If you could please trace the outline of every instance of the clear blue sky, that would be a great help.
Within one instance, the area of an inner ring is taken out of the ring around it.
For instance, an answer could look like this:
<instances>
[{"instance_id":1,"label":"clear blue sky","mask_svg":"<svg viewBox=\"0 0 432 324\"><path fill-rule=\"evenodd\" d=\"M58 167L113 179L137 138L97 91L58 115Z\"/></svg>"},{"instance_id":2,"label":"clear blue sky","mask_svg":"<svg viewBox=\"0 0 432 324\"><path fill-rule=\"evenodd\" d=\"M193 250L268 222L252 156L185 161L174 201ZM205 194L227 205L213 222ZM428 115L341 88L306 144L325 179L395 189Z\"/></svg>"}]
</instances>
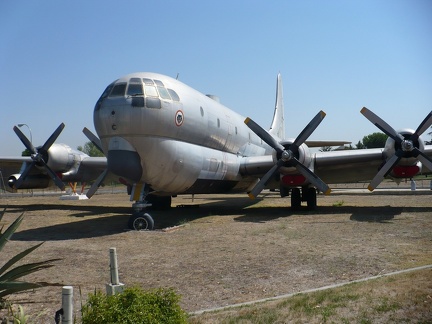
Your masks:
<instances>
[{"instance_id":1,"label":"clear blue sky","mask_svg":"<svg viewBox=\"0 0 432 324\"><path fill-rule=\"evenodd\" d=\"M328 115L310 139L321 140L349 140L355 144L365 136L378 130L358 112L365 105L396 128L416 128L432 107L432 0L249 1L109 1L6 1L0 1L0 134L1 138L0 155L19 155L24 148L12 130L13 125L24 122L30 126L34 144L41 145L62 121L67 125L59 140L74 148L88 141L81 131L85 125L93 130L93 107L104 88L112 81L125 74L141 71L157 72L175 77L178 72L182 81L202 92L220 96L222 103L243 115L251 117L267 129L270 125L275 101L276 74L281 71L284 83L286 131L290 137L295 137L319 110L324 110ZM22 131L28 135L28 128Z\"/></svg>"}]
</instances>

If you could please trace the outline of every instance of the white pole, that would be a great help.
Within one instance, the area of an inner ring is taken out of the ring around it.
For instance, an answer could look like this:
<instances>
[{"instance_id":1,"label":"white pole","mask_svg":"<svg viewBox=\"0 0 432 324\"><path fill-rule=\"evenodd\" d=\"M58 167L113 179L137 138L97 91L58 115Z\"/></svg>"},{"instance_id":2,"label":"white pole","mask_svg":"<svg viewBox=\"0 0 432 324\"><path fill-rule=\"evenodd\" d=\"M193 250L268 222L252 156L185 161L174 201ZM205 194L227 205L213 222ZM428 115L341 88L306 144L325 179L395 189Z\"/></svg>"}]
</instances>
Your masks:
<instances>
[{"instance_id":1,"label":"white pole","mask_svg":"<svg viewBox=\"0 0 432 324\"><path fill-rule=\"evenodd\" d=\"M116 285L120 284L119 283L118 267L117 260L116 248L110 248L110 268L111 284Z\"/></svg>"},{"instance_id":2,"label":"white pole","mask_svg":"<svg viewBox=\"0 0 432 324\"><path fill-rule=\"evenodd\" d=\"M73 323L73 287L71 286L63 286L62 291L62 306L63 312L62 319L62 323Z\"/></svg>"}]
</instances>

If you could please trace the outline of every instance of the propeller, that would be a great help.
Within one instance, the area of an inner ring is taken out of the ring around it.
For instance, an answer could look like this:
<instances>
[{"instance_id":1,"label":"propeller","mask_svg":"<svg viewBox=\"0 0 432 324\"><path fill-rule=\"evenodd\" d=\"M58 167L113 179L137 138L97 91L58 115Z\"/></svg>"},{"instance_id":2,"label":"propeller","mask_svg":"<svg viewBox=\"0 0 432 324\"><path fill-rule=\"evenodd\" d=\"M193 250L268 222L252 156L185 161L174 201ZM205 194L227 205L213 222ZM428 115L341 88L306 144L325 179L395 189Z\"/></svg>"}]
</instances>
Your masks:
<instances>
[{"instance_id":1,"label":"propeller","mask_svg":"<svg viewBox=\"0 0 432 324\"><path fill-rule=\"evenodd\" d=\"M58 176L47 164L48 154L48 150L56 140L66 125L62 122L45 143L45 144L40 147L36 148L33 145L18 127L15 125L13 129L19 138L26 148L30 151L31 155L32 162L26 167L24 171L15 183L15 187L19 189L22 184L34 166L37 165L43 166L50 177L59 188L64 191L65 187L62 181Z\"/></svg>"},{"instance_id":2,"label":"propeller","mask_svg":"<svg viewBox=\"0 0 432 324\"><path fill-rule=\"evenodd\" d=\"M91 198L100 186L108 173L108 169L105 169L98 177L87 192L86 195L89 198ZM91 132L88 128L84 127L83 132L92 143L104 154L105 154L102 148L101 142L99 138Z\"/></svg>"},{"instance_id":3,"label":"propeller","mask_svg":"<svg viewBox=\"0 0 432 324\"><path fill-rule=\"evenodd\" d=\"M372 180L368 187L369 191L373 191L391 171L396 164L404 157L412 157L416 158L429 168L428 169L432 170L432 160L415 146L414 144L419 138L432 124L432 110L420 124L415 132L411 135L405 137L398 133L388 124L378 116L364 106L360 112L371 122L387 135L395 141L397 149L392 157L389 158Z\"/></svg>"},{"instance_id":4,"label":"propeller","mask_svg":"<svg viewBox=\"0 0 432 324\"><path fill-rule=\"evenodd\" d=\"M264 189L267 183L279 170L282 166L286 165L295 167L308 181L325 194L329 194L331 190L322 180L307 167L300 162L296 157L299 148L315 130L324 118L326 114L321 110L309 123L297 137L291 145L287 149L282 145L270 134L250 118L246 118L244 122L249 128L265 142L275 150L280 157L276 164L262 177L258 183L249 194L249 197L253 199Z\"/></svg>"}]
</instances>

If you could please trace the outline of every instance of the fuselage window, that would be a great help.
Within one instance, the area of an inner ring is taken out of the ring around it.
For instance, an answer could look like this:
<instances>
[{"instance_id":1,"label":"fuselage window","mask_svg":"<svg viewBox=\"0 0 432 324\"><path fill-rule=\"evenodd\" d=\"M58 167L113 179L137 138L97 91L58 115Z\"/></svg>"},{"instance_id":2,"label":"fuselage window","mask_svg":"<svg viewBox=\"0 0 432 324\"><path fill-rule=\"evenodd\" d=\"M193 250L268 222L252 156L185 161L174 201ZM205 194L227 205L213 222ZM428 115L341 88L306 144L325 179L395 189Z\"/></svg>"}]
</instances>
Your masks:
<instances>
[{"instance_id":1,"label":"fuselage window","mask_svg":"<svg viewBox=\"0 0 432 324\"><path fill-rule=\"evenodd\" d=\"M164 84L159 80L154 80L154 82L157 86L164 87Z\"/></svg>"},{"instance_id":2,"label":"fuselage window","mask_svg":"<svg viewBox=\"0 0 432 324\"><path fill-rule=\"evenodd\" d=\"M143 82L147 85L153 85L154 84L152 79L144 78L143 77Z\"/></svg>"},{"instance_id":3,"label":"fuselage window","mask_svg":"<svg viewBox=\"0 0 432 324\"><path fill-rule=\"evenodd\" d=\"M139 84L137 83L129 83L129 85L127 91L127 95L130 96L136 96L143 95L143 88L141 82Z\"/></svg>"},{"instance_id":4,"label":"fuselage window","mask_svg":"<svg viewBox=\"0 0 432 324\"><path fill-rule=\"evenodd\" d=\"M173 101L180 101L180 99L178 95L175 91L171 89L167 89L169 93L170 94Z\"/></svg>"},{"instance_id":5,"label":"fuselage window","mask_svg":"<svg viewBox=\"0 0 432 324\"><path fill-rule=\"evenodd\" d=\"M126 83L119 83L115 85L111 92L109 96L110 97L124 96L125 94L126 87Z\"/></svg>"},{"instance_id":6,"label":"fuselage window","mask_svg":"<svg viewBox=\"0 0 432 324\"><path fill-rule=\"evenodd\" d=\"M162 99L166 99L171 100L171 98L166 88L159 86L157 88L160 96Z\"/></svg>"},{"instance_id":7,"label":"fuselage window","mask_svg":"<svg viewBox=\"0 0 432 324\"><path fill-rule=\"evenodd\" d=\"M147 85L145 87L145 95L147 96L154 97L158 97L158 94L155 86L151 86Z\"/></svg>"}]
</instances>

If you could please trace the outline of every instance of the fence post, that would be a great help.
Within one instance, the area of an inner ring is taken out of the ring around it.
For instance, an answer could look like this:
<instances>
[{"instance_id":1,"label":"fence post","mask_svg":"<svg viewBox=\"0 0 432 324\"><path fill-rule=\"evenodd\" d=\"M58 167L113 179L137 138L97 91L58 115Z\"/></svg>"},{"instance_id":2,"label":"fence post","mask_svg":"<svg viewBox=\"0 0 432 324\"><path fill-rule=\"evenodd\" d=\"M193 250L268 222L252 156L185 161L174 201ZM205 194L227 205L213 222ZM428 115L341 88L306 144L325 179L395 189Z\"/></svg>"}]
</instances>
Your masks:
<instances>
[{"instance_id":1,"label":"fence post","mask_svg":"<svg viewBox=\"0 0 432 324\"><path fill-rule=\"evenodd\" d=\"M110 248L110 283L106 285L106 289L107 295L113 295L117 293L122 292L124 288L124 284L120 283L119 281L118 268L117 259L116 248Z\"/></svg>"}]
</instances>

